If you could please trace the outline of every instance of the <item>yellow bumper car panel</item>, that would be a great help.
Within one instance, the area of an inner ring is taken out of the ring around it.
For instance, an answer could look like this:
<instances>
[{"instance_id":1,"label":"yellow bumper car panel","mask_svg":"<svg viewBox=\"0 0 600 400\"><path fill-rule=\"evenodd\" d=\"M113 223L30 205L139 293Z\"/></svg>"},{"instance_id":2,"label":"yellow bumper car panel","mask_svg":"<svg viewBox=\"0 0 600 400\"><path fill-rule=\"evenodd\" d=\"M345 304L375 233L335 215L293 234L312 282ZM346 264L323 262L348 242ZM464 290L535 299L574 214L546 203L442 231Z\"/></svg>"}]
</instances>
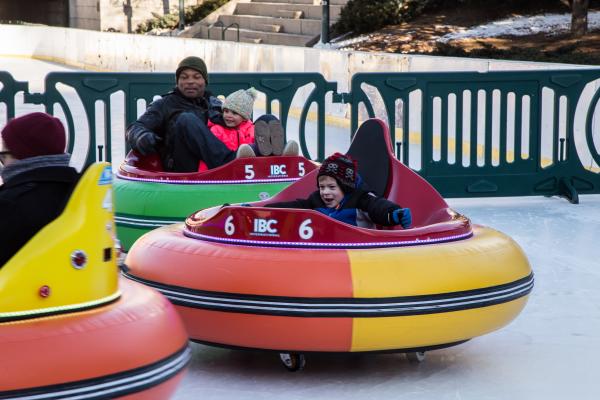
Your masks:
<instances>
[{"instance_id":1,"label":"yellow bumper car panel","mask_svg":"<svg viewBox=\"0 0 600 400\"><path fill-rule=\"evenodd\" d=\"M110 163L97 163L90 166L81 178L61 215L42 229L13 256L0 270L0 321L23 318L88 308L115 300L119 297L115 242L115 230L112 200L112 173Z\"/></svg>"}]
</instances>

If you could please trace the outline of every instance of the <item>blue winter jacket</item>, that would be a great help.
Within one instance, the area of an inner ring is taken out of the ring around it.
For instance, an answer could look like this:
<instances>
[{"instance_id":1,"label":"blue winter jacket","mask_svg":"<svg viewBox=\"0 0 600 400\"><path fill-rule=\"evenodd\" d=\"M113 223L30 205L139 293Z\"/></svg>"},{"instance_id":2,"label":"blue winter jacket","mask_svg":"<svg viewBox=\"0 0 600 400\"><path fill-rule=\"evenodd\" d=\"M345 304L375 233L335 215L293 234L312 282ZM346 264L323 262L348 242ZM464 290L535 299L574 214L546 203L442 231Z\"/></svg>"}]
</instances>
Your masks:
<instances>
[{"instance_id":1,"label":"blue winter jacket","mask_svg":"<svg viewBox=\"0 0 600 400\"><path fill-rule=\"evenodd\" d=\"M267 207L282 208L290 208L313 209L340 221L356 226L369 226L369 220L376 224L386 226L391 226L396 225L393 220L392 215L393 211L402 207L384 198L376 196L374 193L360 189L356 189L351 192L346 194L338 206L334 208L328 208L322 200L318 190L314 192L306 199L299 199L292 201L272 203L266 205ZM365 214L367 214L368 219L365 219Z\"/></svg>"}]
</instances>

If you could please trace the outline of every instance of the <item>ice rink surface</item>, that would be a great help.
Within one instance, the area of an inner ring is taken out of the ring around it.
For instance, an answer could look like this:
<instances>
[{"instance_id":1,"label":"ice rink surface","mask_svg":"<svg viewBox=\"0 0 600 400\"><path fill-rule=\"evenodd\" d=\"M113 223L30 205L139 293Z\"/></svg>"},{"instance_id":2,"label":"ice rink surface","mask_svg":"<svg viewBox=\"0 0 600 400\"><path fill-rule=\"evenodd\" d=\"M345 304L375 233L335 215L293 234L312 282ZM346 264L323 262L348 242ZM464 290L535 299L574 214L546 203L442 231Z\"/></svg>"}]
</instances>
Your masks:
<instances>
[{"instance_id":1,"label":"ice rink surface","mask_svg":"<svg viewBox=\"0 0 600 400\"><path fill-rule=\"evenodd\" d=\"M600 357L600 195L582 195L578 206L556 197L457 199L447 200L451 207L470 218L474 223L489 226L506 233L519 243L527 255L535 274L535 287L523 312L505 328L455 347L429 352L424 363L410 364L402 354L352 354L342 355L308 354L305 371L290 373L282 366L276 353L222 349L193 344L193 357L188 371L173 399L303 399L499 399L600 399L600 374L597 362ZM40 80L48 71L68 69L60 65L35 61L0 58L0 70L9 70L17 80L32 80L32 86L41 90Z\"/></svg>"}]
</instances>

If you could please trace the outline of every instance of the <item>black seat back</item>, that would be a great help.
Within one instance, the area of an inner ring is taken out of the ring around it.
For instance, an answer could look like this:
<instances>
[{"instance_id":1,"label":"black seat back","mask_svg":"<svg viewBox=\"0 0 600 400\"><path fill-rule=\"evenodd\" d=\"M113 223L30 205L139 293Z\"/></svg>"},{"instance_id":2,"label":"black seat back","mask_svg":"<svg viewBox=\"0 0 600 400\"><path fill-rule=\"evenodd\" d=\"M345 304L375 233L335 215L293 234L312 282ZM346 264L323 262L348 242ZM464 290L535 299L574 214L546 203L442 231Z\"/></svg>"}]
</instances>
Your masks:
<instances>
[{"instance_id":1,"label":"black seat back","mask_svg":"<svg viewBox=\"0 0 600 400\"><path fill-rule=\"evenodd\" d=\"M346 154L350 156L358 162L358 171L363 180L363 187L375 193L380 196L385 196L390 173L390 166L391 148L390 139L386 137L387 131L380 120L374 119L369 119L361 124L355 134L349 149Z\"/></svg>"}]
</instances>

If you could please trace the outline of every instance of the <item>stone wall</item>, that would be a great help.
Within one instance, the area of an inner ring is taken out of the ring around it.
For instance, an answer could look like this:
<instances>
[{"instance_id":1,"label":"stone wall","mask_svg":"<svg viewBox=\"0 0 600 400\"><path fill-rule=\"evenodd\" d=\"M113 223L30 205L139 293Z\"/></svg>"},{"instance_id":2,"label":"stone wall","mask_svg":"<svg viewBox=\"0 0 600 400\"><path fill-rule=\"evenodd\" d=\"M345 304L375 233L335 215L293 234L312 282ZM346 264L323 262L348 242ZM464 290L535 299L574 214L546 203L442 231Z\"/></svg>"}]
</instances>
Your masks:
<instances>
[{"instance_id":1,"label":"stone wall","mask_svg":"<svg viewBox=\"0 0 600 400\"><path fill-rule=\"evenodd\" d=\"M136 27L142 22L153 17L153 13L160 15L164 15L173 12L178 12L179 6L179 0L99 0L100 4L100 25L98 29L103 31L126 32L130 32L135 31ZM202 3L202 0L184 0L185 7ZM84 0L76 0L79 2Z\"/></svg>"},{"instance_id":2,"label":"stone wall","mask_svg":"<svg viewBox=\"0 0 600 400\"><path fill-rule=\"evenodd\" d=\"M69 26L83 29L96 30L100 30L100 0L70 0Z\"/></svg>"},{"instance_id":3,"label":"stone wall","mask_svg":"<svg viewBox=\"0 0 600 400\"><path fill-rule=\"evenodd\" d=\"M23 21L29 23L36 23L55 26L68 26L68 4L69 0L42 0L14 1L2 0L0 3L0 20L11 21Z\"/></svg>"}]
</instances>

